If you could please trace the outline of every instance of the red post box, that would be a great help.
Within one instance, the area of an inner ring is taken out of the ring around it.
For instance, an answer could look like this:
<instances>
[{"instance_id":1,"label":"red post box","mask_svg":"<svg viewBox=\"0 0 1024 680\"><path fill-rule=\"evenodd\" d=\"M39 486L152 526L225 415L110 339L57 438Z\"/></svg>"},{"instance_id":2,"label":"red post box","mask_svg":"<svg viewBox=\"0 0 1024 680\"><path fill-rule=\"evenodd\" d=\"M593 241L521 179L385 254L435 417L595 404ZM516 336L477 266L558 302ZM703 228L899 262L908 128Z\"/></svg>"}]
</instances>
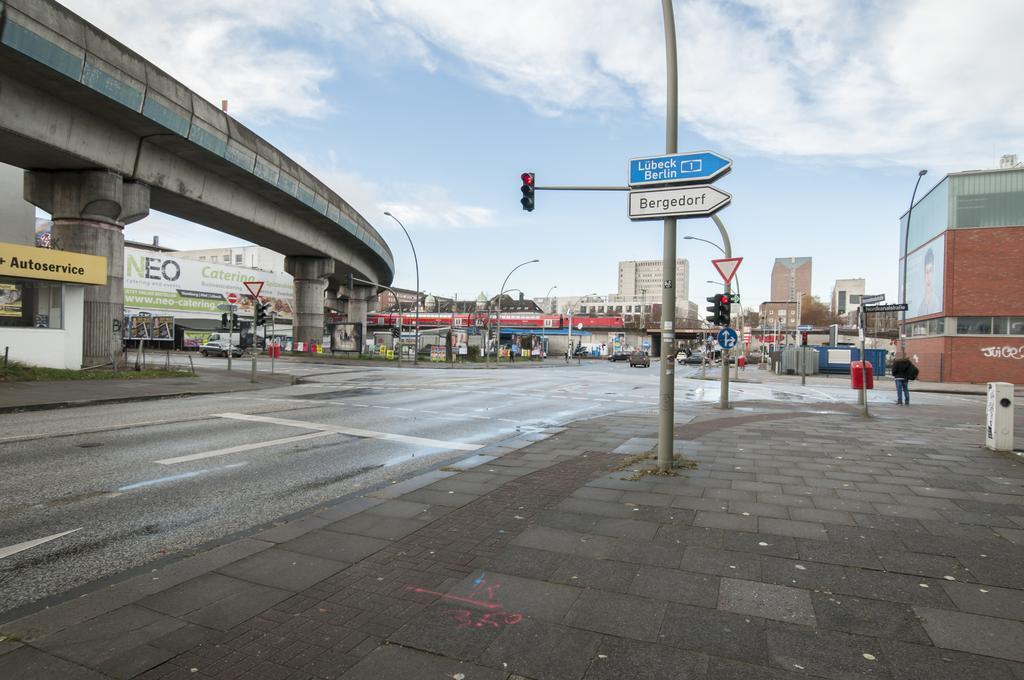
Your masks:
<instances>
[{"instance_id":1,"label":"red post box","mask_svg":"<svg viewBox=\"0 0 1024 680\"><path fill-rule=\"evenodd\" d=\"M873 389L873 365L869 362L863 362L865 365L862 369L862 361L854 361L850 363L851 388L859 390L862 388L864 379L866 379L866 389Z\"/></svg>"}]
</instances>

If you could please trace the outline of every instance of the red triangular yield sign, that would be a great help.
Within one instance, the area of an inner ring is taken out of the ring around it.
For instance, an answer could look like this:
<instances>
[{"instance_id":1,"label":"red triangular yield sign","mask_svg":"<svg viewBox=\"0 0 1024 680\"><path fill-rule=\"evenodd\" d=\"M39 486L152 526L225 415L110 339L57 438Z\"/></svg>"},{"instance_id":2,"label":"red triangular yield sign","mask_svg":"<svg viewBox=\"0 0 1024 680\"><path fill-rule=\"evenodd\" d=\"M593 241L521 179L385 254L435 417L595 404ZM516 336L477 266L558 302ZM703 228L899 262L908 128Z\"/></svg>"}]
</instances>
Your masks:
<instances>
[{"instance_id":1,"label":"red triangular yield sign","mask_svg":"<svg viewBox=\"0 0 1024 680\"><path fill-rule=\"evenodd\" d=\"M242 283L247 289L250 295L254 300L258 299L264 283L263 281L246 281Z\"/></svg>"},{"instance_id":2,"label":"red triangular yield sign","mask_svg":"<svg viewBox=\"0 0 1024 680\"><path fill-rule=\"evenodd\" d=\"M737 258L727 258L712 260L712 263L718 271L723 280L726 284L730 283L743 259L741 256Z\"/></svg>"}]
</instances>

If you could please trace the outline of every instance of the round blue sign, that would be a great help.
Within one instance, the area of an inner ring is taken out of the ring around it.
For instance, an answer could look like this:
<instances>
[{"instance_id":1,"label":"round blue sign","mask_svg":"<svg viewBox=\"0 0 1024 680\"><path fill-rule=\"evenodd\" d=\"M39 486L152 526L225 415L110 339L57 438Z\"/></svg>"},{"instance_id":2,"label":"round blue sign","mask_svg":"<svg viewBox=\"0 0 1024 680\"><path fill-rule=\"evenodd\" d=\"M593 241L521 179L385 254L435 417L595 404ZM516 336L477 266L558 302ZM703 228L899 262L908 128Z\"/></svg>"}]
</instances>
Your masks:
<instances>
[{"instance_id":1,"label":"round blue sign","mask_svg":"<svg viewBox=\"0 0 1024 680\"><path fill-rule=\"evenodd\" d=\"M738 341L738 336L736 331L730 327L726 327L720 331L717 337L719 345L725 349L731 349L737 345Z\"/></svg>"}]
</instances>

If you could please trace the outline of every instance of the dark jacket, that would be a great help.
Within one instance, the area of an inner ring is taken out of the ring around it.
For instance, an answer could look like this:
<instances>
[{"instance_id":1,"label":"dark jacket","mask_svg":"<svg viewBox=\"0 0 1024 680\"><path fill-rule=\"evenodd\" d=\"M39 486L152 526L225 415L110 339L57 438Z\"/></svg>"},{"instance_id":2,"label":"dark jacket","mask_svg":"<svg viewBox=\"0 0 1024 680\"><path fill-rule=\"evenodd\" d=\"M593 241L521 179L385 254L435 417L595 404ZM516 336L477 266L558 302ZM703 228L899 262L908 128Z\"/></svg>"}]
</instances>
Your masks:
<instances>
[{"instance_id":1,"label":"dark jacket","mask_svg":"<svg viewBox=\"0 0 1024 680\"><path fill-rule=\"evenodd\" d=\"M892 365L892 372L893 378L900 379L911 379L911 376L914 372L914 365L908 358L901 358L895 360Z\"/></svg>"}]
</instances>

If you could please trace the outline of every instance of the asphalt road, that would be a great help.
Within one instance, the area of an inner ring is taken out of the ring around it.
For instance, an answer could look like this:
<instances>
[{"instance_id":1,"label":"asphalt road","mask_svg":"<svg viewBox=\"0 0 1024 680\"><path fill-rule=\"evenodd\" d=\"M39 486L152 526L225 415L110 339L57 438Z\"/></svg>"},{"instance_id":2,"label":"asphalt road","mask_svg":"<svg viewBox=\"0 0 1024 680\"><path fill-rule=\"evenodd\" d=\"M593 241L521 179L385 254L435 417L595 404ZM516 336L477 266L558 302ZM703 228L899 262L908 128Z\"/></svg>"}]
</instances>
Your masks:
<instances>
[{"instance_id":1,"label":"asphalt road","mask_svg":"<svg viewBox=\"0 0 1024 680\"><path fill-rule=\"evenodd\" d=\"M0 613L70 590L78 585L263 524L365 488L469 456L483 446L578 419L631 411L654 412L658 402L658 363L647 369L600 362L519 370L426 370L281 363L279 369L303 376L304 384L246 393L0 415L0 459L5 473L0 483ZM740 407L745 399L848 404L856 399L846 383L839 379L834 386L734 384L731 397ZM677 367L677 410L680 420L693 413L697 402L718 402L718 383L694 379L700 368ZM982 397L917 395L918 403L964 402L982 408ZM23 544L64 533L73 532L27 547ZM888 401L892 394L876 393L872 401Z\"/></svg>"}]
</instances>

